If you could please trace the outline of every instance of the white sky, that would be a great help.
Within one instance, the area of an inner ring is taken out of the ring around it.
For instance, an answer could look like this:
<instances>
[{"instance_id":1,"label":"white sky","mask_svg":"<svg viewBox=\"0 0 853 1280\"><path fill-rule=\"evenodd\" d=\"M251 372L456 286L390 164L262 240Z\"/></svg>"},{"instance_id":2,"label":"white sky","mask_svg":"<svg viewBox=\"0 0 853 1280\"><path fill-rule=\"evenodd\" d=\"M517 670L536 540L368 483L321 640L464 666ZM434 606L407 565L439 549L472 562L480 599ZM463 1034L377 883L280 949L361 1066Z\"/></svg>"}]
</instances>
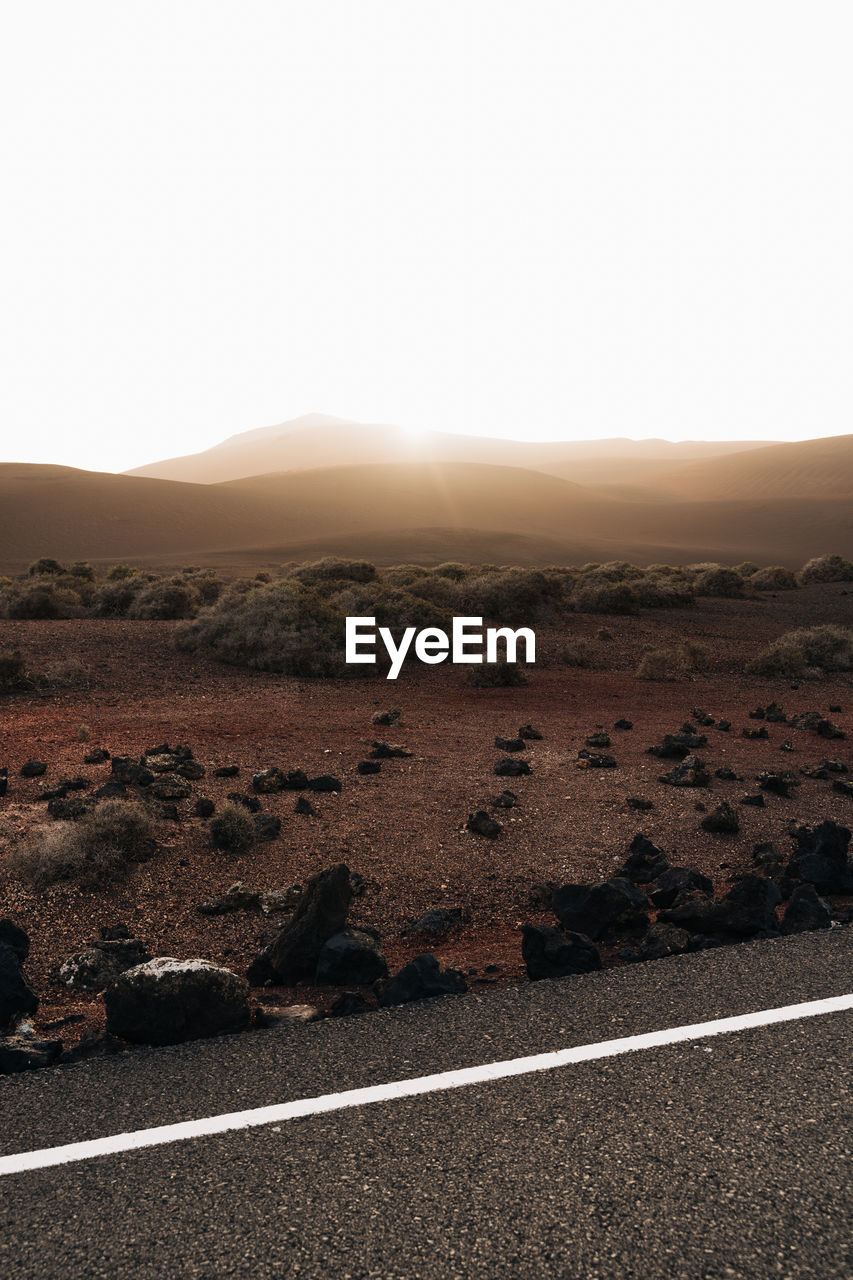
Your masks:
<instances>
[{"instance_id":1,"label":"white sky","mask_svg":"<svg viewBox=\"0 0 853 1280\"><path fill-rule=\"evenodd\" d=\"M851 141L853 7L844 0L298 0L33 0L5 4L0 43L0 457L117 470L207 446L226 436L316 410L359 419L521 437L800 438L853 431L853 167Z\"/></svg>"}]
</instances>

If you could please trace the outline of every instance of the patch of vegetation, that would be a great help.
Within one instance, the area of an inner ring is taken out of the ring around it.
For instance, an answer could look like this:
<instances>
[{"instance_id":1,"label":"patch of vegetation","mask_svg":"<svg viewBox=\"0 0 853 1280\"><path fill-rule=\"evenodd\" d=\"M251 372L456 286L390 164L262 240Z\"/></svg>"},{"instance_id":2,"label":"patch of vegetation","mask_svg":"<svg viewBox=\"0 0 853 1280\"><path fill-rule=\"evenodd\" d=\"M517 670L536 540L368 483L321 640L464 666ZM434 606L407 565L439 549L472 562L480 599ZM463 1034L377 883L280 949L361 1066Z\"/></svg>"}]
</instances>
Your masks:
<instances>
[{"instance_id":1,"label":"patch of vegetation","mask_svg":"<svg viewBox=\"0 0 853 1280\"><path fill-rule=\"evenodd\" d=\"M651 681L664 681L675 680L688 674L703 670L707 667L709 654L706 647L699 642L688 639L675 648L660 648L647 650L642 656L635 672L636 678Z\"/></svg>"},{"instance_id":2,"label":"patch of vegetation","mask_svg":"<svg viewBox=\"0 0 853 1280\"><path fill-rule=\"evenodd\" d=\"M252 817L242 805L226 805L217 811L211 819L209 825L209 834L212 847L220 852L236 855L248 852L254 845L256 838L256 830Z\"/></svg>"},{"instance_id":3,"label":"patch of vegetation","mask_svg":"<svg viewBox=\"0 0 853 1280\"><path fill-rule=\"evenodd\" d=\"M55 661L43 669L35 669L20 650L0 649L0 694L31 691L40 691L85 688L89 686L91 675L89 668L75 658L67 658Z\"/></svg>"},{"instance_id":4,"label":"patch of vegetation","mask_svg":"<svg viewBox=\"0 0 853 1280\"><path fill-rule=\"evenodd\" d=\"M8 862L11 873L38 892L56 883L72 883L85 890L95 890L124 877L132 864L144 861L151 856L154 846L151 818L139 804L118 799L104 801L76 822L60 822L34 828L13 850Z\"/></svg>"},{"instance_id":5,"label":"patch of vegetation","mask_svg":"<svg viewBox=\"0 0 853 1280\"><path fill-rule=\"evenodd\" d=\"M758 569L750 576L749 583L752 588L759 591L779 591L796 590L798 586L796 574L791 570L781 566L773 566L762 569Z\"/></svg>"},{"instance_id":6,"label":"patch of vegetation","mask_svg":"<svg viewBox=\"0 0 853 1280\"><path fill-rule=\"evenodd\" d=\"M528 684L528 678L522 666L505 662L474 664L466 671L466 682L469 686L477 688L492 688L519 687Z\"/></svg>"},{"instance_id":7,"label":"patch of vegetation","mask_svg":"<svg viewBox=\"0 0 853 1280\"><path fill-rule=\"evenodd\" d=\"M804 565L800 573L800 580L803 584L853 581L853 563L840 555L822 555L811 559Z\"/></svg>"},{"instance_id":8,"label":"patch of vegetation","mask_svg":"<svg viewBox=\"0 0 853 1280\"><path fill-rule=\"evenodd\" d=\"M760 652L747 668L748 673L770 678L796 679L820 677L853 669L853 629L832 625L795 630L784 634Z\"/></svg>"}]
</instances>

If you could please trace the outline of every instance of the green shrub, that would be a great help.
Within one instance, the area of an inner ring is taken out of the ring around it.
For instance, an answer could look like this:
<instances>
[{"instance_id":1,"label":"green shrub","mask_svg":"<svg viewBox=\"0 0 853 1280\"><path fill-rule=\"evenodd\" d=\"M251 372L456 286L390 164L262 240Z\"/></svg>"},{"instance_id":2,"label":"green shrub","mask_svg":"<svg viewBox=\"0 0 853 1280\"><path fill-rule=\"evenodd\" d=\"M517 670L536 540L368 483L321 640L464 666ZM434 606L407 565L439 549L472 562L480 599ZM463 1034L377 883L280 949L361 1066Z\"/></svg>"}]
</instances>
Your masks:
<instances>
[{"instance_id":1,"label":"green shrub","mask_svg":"<svg viewBox=\"0 0 853 1280\"><path fill-rule=\"evenodd\" d=\"M92 614L97 617L126 617L142 584L131 579L124 579L120 578L102 584L96 591L92 606Z\"/></svg>"},{"instance_id":2,"label":"green shrub","mask_svg":"<svg viewBox=\"0 0 853 1280\"><path fill-rule=\"evenodd\" d=\"M694 581L694 589L696 596L730 598L742 596L744 592L744 578L736 570L718 565L700 566Z\"/></svg>"},{"instance_id":3,"label":"green shrub","mask_svg":"<svg viewBox=\"0 0 853 1280\"><path fill-rule=\"evenodd\" d=\"M660 648L645 651L635 671L636 678L651 681L675 680L682 670L682 665L679 653L676 649L669 649Z\"/></svg>"},{"instance_id":4,"label":"green shrub","mask_svg":"<svg viewBox=\"0 0 853 1280\"><path fill-rule=\"evenodd\" d=\"M24 585L9 597L7 605L8 616L13 619L32 620L50 620L79 617L84 611L79 598L73 591L63 589L51 582L37 581L30 585Z\"/></svg>"},{"instance_id":5,"label":"green shrub","mask_svg":"<svg viewBox=\"0 0 853 1280\"><path fill-rule=\"evenodd\" d=\"M128 617L143 620L170 620L187 618L194 614L199 604L199 594L188 580L177 577L158 580L145 587L133 600L128 611Z\"/></svg>"},{"instance_id":6,"label":"green shrub","mask_svg":"<svg viewBox=\"0 0 853 1280\"><path fill-rule=\"evenodd\" d=\"M816 627L792 631L784 634L764 649L747 667L748 673L771 678L798 679L848 671L853 667L853 630L839 626L823 625Z\"/></svg>"},{"instance_id":7,"label":"green shrub","mask_svg":"<svg viewBox=\"0 0 853 1280\"><path fill-rule=\"evenodd\" d=\"M108 571L106 576L109 581L125 581L133 577L137 574L138 570L125 563L119 563L112 566Z\"/></svg>"},{"instance_id":8,"label":"green shrub","mask_svg":"<svg viewBox=\"0 0 853 1280\"><path fill-rule=\"evenodd\" d=\"M41 557L29 566L28 573L29 577L38 577L50 575L57 575L65 573L65 569L63 565L55 559L50 557Z\"/></svg>"},{"instance_id":9,"label":"green shrub","mask_svg":"<svg viewBox=\"0 0 853 1280\"><path fill-rule=\"evenodd\" d=\"M323 583L334 583L345 582L366 583L375 581L377 577L376 565L364 560L354 560L330 556L317 561L300 566L291 572L291 576L304 585L315 587Z\"/></svg>"},{"instance_id":10,"label":"green shrub","mask_svg":"<svg viewBox=\"0 0 853 1280\"><path fill-rule=\"evenodd\" d=\"M253 847L256 837L256 829L251 815L243 806L234 804L225 806L218 810L211 819L208 828L212 847L221 852L237 855L247 852Z\"/></svg>"},{"instance_id":11,"label":"green shrub","mask_svg":"<svg viewBox=\"0 0 853 1280\"><path fill-rule=\"evenodd\" d=\"M571 598L573 607L577 612L626 615L639 613L639 607L633 586L627 583L599 580L590 576L577 584Z\"/></svg>"},{"instance_id":12,"label":"green shrub","mask_svg":"<svg viewBox=\"0 0 853 1280\"><path fill-rule=\"evenodd\" d=\"M344 617L318 595L291 578L271 584L237 582L213 605L201 611L195 619L179 625L175 638L179 649L204 652L222 662L296 676L323 676L343 674Z\"/></svg>"},{"instance_id":13,"label":"green shrub","mask_svg":"<svg viewBox=\"0 0 853 1280\"><path fill-rule=\"evenodd\" d=\"M811 559L804 565L800 573L800 581L805 584L814 583L823 583L845 581L853 581L853 563L838 554L817 556Z\"/></svg>"},{"instance_id":14,"label":"green shrub","mask_svg":"<svg viewBox=\"0 0 853 1280\"><path fill-rule=\"evenodd\" d=\"M62 822L34 828L13 851L9 861L12 873L38 891L56 883L71 882L86 890L96 889L125 876L131 864L146 860L153 852L153 831L150 817L140 805L120 799L110 799L104 801L77 822Z\"/></svg>"},{"instance_id":15,"label":"green shrub","mask_svg":"<svg viewBox=\"0 0 853 1280\"><path fill-rule=\"evenodd\" d=\"M733 567L735 572L744 578L750 578L759 570L759 566L755 562L745 561Z\"/></svg>"}]
</instances>

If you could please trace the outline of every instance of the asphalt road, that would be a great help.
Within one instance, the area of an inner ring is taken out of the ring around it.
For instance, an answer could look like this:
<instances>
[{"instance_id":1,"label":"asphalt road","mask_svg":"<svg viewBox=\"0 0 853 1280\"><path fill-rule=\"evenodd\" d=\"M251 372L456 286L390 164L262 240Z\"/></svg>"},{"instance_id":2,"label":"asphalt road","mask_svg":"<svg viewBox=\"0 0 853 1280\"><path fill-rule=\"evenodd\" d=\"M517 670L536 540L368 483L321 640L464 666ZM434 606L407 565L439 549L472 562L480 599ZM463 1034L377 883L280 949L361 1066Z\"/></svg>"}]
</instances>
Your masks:
<instances>
[{"instance_id":1,"label":"asphalt road","mask_svg":"<svg viewBox=\"0 0 853 1280\"><path fill-rule=\"evenodd\" d=\"M11 1278L96 1277L521 1277L682 1279L848 1277L853 1273L850 1073L853 1015L845 1011L444 1091L0 1177L0 1274ZM0 1155L554 1050L833 996L853 991L853 929L743 945L558 982L445 1000L354 1018L151 1051L0 1080Z\"/></svg>"}]
</instances>

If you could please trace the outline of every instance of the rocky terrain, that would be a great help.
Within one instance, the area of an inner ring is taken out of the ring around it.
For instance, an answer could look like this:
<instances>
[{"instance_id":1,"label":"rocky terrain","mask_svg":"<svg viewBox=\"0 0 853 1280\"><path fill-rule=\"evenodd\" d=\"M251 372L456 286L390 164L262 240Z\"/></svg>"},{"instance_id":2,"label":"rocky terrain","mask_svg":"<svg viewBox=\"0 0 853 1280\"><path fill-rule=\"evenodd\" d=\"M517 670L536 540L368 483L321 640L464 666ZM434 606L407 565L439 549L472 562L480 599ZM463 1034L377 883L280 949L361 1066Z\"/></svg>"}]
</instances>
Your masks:
<instances>
[{"instance_id":1,"label":"rocky terrain","mask_svg":"<svg viewBox=\"0 0 853 1280\"><path fill-rule=\"evenodd\" d=\"M147 1039L158 1042L329 1013L353 1013L375 1004L646 961L675 951L848 922L853 891L849 859L851 686L849 673L791 684L744 675L746 661L783 631L817 621L850 625L853 596L837 583L757 599L703 600L694 608L613 618L580 616L572 621L573 643L584 641L587 667L565 665L563 632L540 628L540 660L523 687L471 688L459 670L408 665L399 679L301 680L229 667L173 649L173 623L90 619L0 622L2 644L25 649L36 664L73 656L88 672L87 688L8 694L0 705L0 999L51 1045L42 1060L74 1056ZM115 798L139 798L155 833L121 879L91 889L63 882L39 889L16 873L16 851L35 826L87 822L87 813ZM636 666L648 647L679 644L688 635L707 647L705 669L666 680L638 680ZM252 831L245 848L214 826L224 809L247 816ZM31 1044L7 1050L7 1070L33 1056Z\"/></svg>"}]
</instances>

